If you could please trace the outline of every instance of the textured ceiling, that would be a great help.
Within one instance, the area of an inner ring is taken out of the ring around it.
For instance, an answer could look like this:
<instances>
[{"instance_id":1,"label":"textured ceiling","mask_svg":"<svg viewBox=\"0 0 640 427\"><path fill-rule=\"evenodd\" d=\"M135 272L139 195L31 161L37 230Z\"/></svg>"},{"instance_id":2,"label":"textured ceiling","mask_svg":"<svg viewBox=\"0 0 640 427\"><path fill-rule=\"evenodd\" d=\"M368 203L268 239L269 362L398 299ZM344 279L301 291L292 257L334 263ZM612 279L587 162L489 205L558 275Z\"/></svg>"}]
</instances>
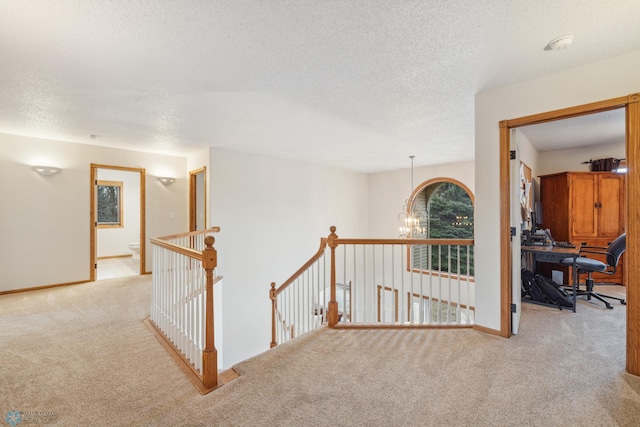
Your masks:
<instances>
[{"instance_id":1,"label":"textured ceiling","mask_svg":"<svg viewBox=\"0 0 640 427\"><path fill-rule=\"evenodd\" d=\"M551 151L559 149L579 148L600 145L604 145L625 142L625 108L615 110L534 125L519 127L521 131L538 151Z\"/></svg>"},{"instance_id":2,"label":"textured ceiling","mask_svg":"<svg viewBox=\"0 0 640 427\"><path fill-rule=\"evenodd\" d=\"M407 168L409 154L416 155L415 166L472 159L474 150L473 96L478 92L640 49L640 1L599 1L586 3L582 0L462 0L454 1L258 0L180 1L0 0L0 132L174 154L208 145L318 163L366 172ZM562 52L543 50L554 36L575 34L574 45Z\"/></svg>"}]
</instances>

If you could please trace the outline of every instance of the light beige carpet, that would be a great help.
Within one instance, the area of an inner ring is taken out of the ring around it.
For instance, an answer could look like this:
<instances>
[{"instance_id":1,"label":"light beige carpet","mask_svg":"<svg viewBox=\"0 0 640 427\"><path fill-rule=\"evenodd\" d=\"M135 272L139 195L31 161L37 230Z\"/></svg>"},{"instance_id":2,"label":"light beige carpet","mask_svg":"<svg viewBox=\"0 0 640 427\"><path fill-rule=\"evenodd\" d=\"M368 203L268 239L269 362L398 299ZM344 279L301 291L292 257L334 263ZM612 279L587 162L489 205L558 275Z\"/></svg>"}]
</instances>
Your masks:
<instances>
[{"instance_id":1,"label":"light beige carpet","mask_svg":"<svg viewBox=\"0 0 640 427\"><path fill-rule=\"evenodd\" d=\"M149 276L112 280L0 297L0 423L9 411L22 411L25 421L74 426L217 426L411 425L498 426L533 425L640 426L640 379L624 372L626 307L615 304L615 310L605 310L601 305L580 301L577 313L524 304L521 333L508 340L469 330L341 331L322 329L294 340L235 366L242 377L207 395L201 396L141 321L149 315L150 283Z\"/></svg>"}]
</instances>

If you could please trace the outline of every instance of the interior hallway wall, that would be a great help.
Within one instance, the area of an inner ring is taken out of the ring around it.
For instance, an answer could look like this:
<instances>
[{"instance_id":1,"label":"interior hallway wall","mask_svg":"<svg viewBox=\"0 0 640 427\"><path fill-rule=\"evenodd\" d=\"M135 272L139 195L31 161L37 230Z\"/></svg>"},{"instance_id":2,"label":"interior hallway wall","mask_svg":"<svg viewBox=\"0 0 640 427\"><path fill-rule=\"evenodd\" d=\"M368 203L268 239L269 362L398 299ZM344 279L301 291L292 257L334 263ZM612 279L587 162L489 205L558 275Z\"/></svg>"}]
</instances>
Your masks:
<instances>
[{"instance_id":1,"label":"interior hallway wall","mask_svg":"<svg viewBox=\"0 0 640 427\"><path fill-rule=\"evenodd\" d=\"M281 284L313 255L318 251L320 238L328 235L330 226L335 225L341 237L366 237L368 227L367 209L368 201L367 178L365 174L257 155L252 155L221 149L211 149L211 199L213 224L221 227L221 231L216 238L219 272L224 278L221 284L223 304L224 366L228 367L268 349L271 338L271 302L269 298L270 282Z\"/></svg>"},{"instance_id":2,"label":"interior hallway wall","mask_svg":"<svg viewBox=\"0 0 640 427\"><path fill-rule=\"evenodd\" d=\"M621 159L625 158L625 153L626 143L623 141L618 143L599 146L561 150L548 151L539 153L539 174L542 175L566 171L590 171L590 164L584 164L585 161L611 157Z\"/></svg>"},{"instance_id":3,"label":"interior hallway wall","mask_svg":"<svg viewBox=\"0 0 640 427\"><path fill-rule=\"evenodd\" d=\"M476 226L475 230L476 252L476 321L479 325L500 331L500 235L499 148L499 122L526 116L628 95L640 91L640 50L630 53L502 88L479 93L475 101L475 124ZM551 56L549 60L557 60Z\"/></svg>"},{"instance_id":4,"label":"interior hallway wall","mask_svg":"<svg viewBox=\"0 0 640 427\"><path fill-rule=\"evenodd\" d=\"M90 280L90 164L93 163L146 169L146 205L147 238L183 232L188 228L187 162L185 158L13 135L0 134L0 178L4 184L0 188L0 219L0 292L4 291ZM32 165L48 165L62 167L62 172L52 176L41 176L32 169ZM161 185L156 176L176 176L176 182L169 186ZM147 270L151 270L151 246L147 244Z\"/></svg>"}]
</instances>

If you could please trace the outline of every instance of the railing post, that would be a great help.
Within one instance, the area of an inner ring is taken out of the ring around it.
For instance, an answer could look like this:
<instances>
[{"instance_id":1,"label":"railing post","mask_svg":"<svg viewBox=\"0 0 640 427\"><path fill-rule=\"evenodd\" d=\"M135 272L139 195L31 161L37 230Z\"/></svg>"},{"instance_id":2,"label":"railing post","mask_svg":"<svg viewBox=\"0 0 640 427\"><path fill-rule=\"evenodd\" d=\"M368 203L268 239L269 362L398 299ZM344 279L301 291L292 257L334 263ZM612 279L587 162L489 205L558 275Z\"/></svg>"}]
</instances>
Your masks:
<instances>
[{"instance_id":1,"label":"railing post","mask_svg":"<svg viewBox=\"0 0 640 427\"><path fill-rule=\"evenodd\" d=\"M214 309L213 286L214 281L213 272L217 265L217 252L213 247L215 240L213 236L207 236L204 240L206 247L203 251L203 259L202 263L206 273L206 289L205 338L205 348L202 355L203 359L203 372L202 376L205 387L213 387L217 385L218 381L218 375L217 352L214 342Z\"/></svg>"},{"instance_id":2,"label":"railing post","mask_svg":"<svg viewBox=\"0 0 640 427\"><path fill-rule=\"evenodd\" d=\"M328 327L334 327L338 322L338 304L336 300L336 276L335 253L335 249L338 245L337 241L338 237L336 233L336 226L330 226L330 234L328 237L328 245L331 250L330 273L330 284L331 288L330 299L328 306Z\"/></svg>"},{"instance_id":3,"label":"railing post","mask_svg":"<svg viewBox=\"0 0 640 427\"><path fill-rule=\"evenodd\" d=\"M269 293L272 304L272 340L270 344L270 348L274 348L277 344L276 331L276 315L277 307L275 291L276 291L276 283L272 281L271 288Z\"/></svg>"}]
</instances>

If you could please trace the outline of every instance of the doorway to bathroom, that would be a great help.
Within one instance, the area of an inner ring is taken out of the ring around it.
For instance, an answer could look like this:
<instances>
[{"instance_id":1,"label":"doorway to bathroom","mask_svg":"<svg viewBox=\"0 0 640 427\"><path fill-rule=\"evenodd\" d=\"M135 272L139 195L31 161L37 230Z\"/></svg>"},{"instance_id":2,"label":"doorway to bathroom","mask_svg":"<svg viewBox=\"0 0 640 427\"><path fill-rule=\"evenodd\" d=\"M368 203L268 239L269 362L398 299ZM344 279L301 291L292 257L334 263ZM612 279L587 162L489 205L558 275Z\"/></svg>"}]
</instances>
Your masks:
<instances>
[{"instance_id":1,"label":"doorway to bathroom","mask_svg":"<svg viewBox=\"0 0 640 427\"><path fill-rule=\"evenodd\" d=\"M145 169L96 164L91 164L90 184L91 192L91 222L90 226L91 232L90 281L144 274L146 269L145 226Z\"/></svg>"}]
</instances>

